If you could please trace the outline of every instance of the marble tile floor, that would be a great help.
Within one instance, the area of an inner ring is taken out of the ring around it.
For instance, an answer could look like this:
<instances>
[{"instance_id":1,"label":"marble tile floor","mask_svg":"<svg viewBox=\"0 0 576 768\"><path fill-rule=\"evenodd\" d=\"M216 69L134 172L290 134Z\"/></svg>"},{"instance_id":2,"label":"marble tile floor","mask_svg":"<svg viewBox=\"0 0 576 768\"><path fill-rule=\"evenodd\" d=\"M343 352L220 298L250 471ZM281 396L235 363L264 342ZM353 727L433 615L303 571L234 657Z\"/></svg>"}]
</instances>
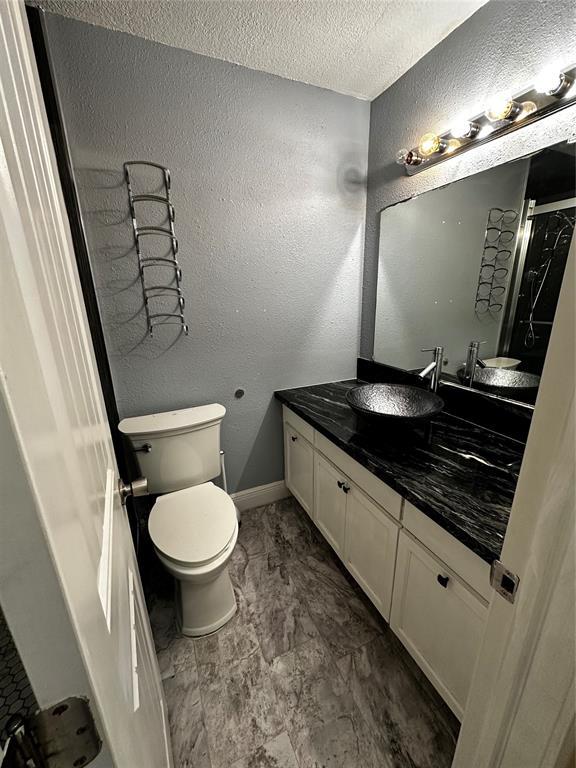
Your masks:
<instances>
[{"instance_id":1,"label":"marble tile floor","mask_svg":"<svg viewBox=\"0 0 576 768\"><path fill-rule=\"evenodd\" d=\"M195 640L177 635L170 591L157 588L148 601L169 713L176 768L450 768L458 732L457 721L349 575L293 498L243 513L239 539L229 568L239 604L236 616L215 635Z\"/></svg>"}]
</instances>

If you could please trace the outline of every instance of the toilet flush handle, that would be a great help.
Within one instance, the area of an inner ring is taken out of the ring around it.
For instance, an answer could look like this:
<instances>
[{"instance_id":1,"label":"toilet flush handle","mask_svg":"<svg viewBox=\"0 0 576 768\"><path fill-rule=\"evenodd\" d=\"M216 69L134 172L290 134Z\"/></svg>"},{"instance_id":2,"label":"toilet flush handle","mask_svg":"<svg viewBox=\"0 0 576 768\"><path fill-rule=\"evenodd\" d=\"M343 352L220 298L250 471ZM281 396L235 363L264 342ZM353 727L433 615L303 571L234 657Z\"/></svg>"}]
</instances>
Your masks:
<instances>
[{"instance_id":1,"label":"toilet flush handle","mask_svg":"<svg viewBox=\"0 0 576 768\"><path fill-rule=\"evenodd\" d=\"M141 446L133 448L134 452L139 452L150 453L152 450L152 445L149 443L145 443Z\"/></svg>"},{"instance_id":2,"label":"toilet flush handle","mask_svg":"<svg viewBox=\"0 0 576 768\"><path fill-rule=\"evenodd\" d=\"M132 496L136 497L148 495L148 486L146 478L140 477L131 482L126 483L120 477L118 481L118 489L122 503L124 504L128 496Z\"/></svg>"}]
</instances>

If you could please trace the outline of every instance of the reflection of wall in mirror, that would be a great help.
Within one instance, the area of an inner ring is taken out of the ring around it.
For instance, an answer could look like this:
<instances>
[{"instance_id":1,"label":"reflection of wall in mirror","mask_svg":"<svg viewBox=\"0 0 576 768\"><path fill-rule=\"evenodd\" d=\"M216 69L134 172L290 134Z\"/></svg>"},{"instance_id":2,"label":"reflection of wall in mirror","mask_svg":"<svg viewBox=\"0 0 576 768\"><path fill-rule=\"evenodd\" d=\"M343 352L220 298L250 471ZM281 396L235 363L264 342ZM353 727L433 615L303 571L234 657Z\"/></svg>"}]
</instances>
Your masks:
<instances>
[{"instance_id":1,"label":"reflection of wall in mirror","mask_svg":"<svg viewBox=\"0 0 576 768\"><path fill-rule=\"evenodd\" d=\"M479 315L475 311L475 301L489 209L496 207L520 212L524 197L529 161L522 160L500 166L384 210L380 222L380 242L374 356L377 361L407 369L423 368L429 359L419 351L423 348L443 344L448 362L444 370L454 374L466 357L467 346L471 340L487 341L480 350L483 357L496 356L503 312ZM518 220L510 228L517 229ZM504 303L504 296L497 301Z\"/></svg>"}]
</instances>

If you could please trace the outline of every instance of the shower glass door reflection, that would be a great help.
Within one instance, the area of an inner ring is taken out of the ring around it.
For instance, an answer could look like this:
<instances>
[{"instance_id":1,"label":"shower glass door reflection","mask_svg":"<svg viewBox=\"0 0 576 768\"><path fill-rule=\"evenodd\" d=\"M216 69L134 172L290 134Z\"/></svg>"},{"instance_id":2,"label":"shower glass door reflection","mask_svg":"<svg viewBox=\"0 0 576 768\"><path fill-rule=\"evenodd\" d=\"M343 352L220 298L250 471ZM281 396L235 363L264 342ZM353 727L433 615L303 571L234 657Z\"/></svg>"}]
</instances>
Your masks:
<instances>
[{"instance_id":1,"label":"shower glass door reflection","mask_svg":"<svg viewBox=\"0 0 576 768\"><path fill-rule=\"evenodd\" d=\"M508 318L504 325L508 330L500 350L501 355L522 360L522 370L540 375L543 367L571 241L573 236L576 216L576 199L569 199L532 207L529 213L523 236L524 241L517 250L520 255L517 265L518 272L508 307Z\"/></svg>"}]
</instances>

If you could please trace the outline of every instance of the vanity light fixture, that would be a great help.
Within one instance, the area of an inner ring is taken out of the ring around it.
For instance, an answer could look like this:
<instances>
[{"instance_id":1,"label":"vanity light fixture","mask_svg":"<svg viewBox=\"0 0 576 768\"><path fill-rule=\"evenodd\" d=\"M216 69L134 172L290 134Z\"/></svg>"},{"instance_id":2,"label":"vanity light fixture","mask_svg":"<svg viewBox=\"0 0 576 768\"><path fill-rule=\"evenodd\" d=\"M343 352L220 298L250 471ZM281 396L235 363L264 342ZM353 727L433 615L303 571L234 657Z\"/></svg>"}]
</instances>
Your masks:
<instances>
[{"instance_id":1,"label":"vanity light fixture","mask_svg":"<svg viewBox=\"0 0 576 768\"><path fill-rule=\"evenodd\" d=\"M488 122L481 128L477 136L478 140L482 140L486 138L495 131L493 125Z\"/></svg>"},{"instance_id":2,"label":"vanity light fixture","mask_svg":"<svg viewBox=\"0 0 576 768\"><path fill-rule=\"evenodd\" d=\"M422 159L415 150L400 149L396 156L396 164L403 166L416 166L422 164Z\"/></svg>"},{"instance_id":3,"label":"vanity light fixture","mask_svg":"<svg viewBox=\"0 0 576 768\"><path fill-rule=\"evenodd\" d=\"M434 154L438 153L442 153L447 150L448 145L441 137L434 133L430 132L423 135L420 140L418 147L419 153L424 157L429 157Z\"/></svg>"},{"instance_id":4,"label":"vanity light fixture","mask_svg":"<svg viewBox=\"0 0 576 768\"><path fill-rule=\"evenodd\" d=\"M395 160L396 164L403 166L406 164L406 159L408 154L408 150L404 148L402 148L397 152Z\"/></svg>"},{"instance_id":5,"label":"vanity light fixture","mask_svg":"<svg viewBox=\"0 0 576 768\"><path fill-rule=\"evenodd\" d=\"M522 104L516 101L510 96L500 94L494 98L488 106L485 112L486 117L492 122L496 122L504 120L513 121L522 113Z\"/></svg>"},{"instance_id":6,"label":"vanity light fixture","mask_svg":"<svg viewBox=\"0 0 576 768\"><path fill-rule=\"evenodd\" d=\"M508 121L518 121L523 119L534 112L538 109L537 105L532 101L519 102L507 96L497 96L486 110L485 115L491 122Z\"/></svg>"},{"instance_id":7,"label":"vanity light fixture","mask_svg":"<svg viewBox=\"0 0 576 768\"><path fill-rule=\"evenodd\" d=\"M565 73L561 71L556 67L548 67L539 74L535 81L534 88L540 94L544 94L559 99L564 97L570 89L573 84L574 80Z\"/></svg>"},{"instance_id":8,"label":"vanity light fixture","mask_svg":"<svg viewBox=\"0 0 576 768\"><path fill-rule=\"evenodd\" d=\"M403 167L408 175L412 175L447 159L523 126L559 110L576 104L576 64L569 67L559 67L554 65L544 70L535 80L533 84L514 94L502 93L492 99L483 113L468 118L461 116L455 119L451 130L438 133L429 132L422 136L417 147L410 150L403 149L396 155L396 162Z\"/></svg>"},{"instance_id":9,"label":"vanity light fixture","mask_svg":"<svg viewBox=\"0 0 576 768\"><path fill-rule=\"evenodd\" d=\"M476 137L480 130L480 125L475 122L471 122L466 119L460 119L454 123L450 131L452 136L457 139L472 139Z\"/></svg>"},{"instance_id":10,"label":"vanity light fixture","mask_svg":"<svg viewBox=\"0 0 576 768\"><path fill-rule=\"evenodd\" d=\"M447 141L446 153L448 154L453 152L458 149L461 145L461 141L457 139L453 138Z\"/></svg>"}]
</instances>

